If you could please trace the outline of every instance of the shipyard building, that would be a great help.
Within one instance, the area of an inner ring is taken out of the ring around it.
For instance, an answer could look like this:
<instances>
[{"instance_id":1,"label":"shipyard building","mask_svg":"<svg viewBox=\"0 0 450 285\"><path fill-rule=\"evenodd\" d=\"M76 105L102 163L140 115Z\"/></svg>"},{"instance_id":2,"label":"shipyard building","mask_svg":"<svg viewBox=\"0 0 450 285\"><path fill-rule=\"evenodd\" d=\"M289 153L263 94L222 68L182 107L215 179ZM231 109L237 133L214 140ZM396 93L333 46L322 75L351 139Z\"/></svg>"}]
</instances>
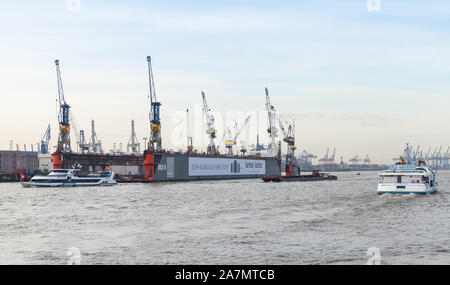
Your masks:
<instances>
[{"instance_id":1,"label":"shipyard building","mask_svg":"<svg viewBox=\"0 0 450 285\"><path fill-rule=\"evenodd\" d=\"M39 166L38 153L29 151L0 151L0 173L31 173L39 171Z\"/></svg>"}]
</instances>

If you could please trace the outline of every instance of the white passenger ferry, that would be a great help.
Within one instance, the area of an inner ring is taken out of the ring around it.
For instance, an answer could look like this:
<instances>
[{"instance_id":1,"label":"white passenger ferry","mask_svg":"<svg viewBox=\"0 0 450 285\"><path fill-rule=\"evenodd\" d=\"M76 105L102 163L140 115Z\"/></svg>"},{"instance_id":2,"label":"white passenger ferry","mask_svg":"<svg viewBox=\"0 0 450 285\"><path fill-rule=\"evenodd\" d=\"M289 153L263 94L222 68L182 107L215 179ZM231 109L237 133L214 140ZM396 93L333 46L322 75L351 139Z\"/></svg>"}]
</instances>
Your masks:
<instances>
[{"instance_id":1,"label":"white passenger ferry","mask_svg":"<svg viewBox=\"0 0 450 285\"><path fill-rule=\"evenodd\" d=\"M426 166L423 162L419 162L417 165L400 163L393 165L388 169L384 170L379 173L380 181L378 185L378 194L427 194L436 192L438 184L436 180L436 174L431 168Z\"/></svg>"},{"instance_id":2,"label":"white passenger ferry","mask_svg":"<svg viewBox=\"0 0 450 285\"><path fill-rule=\"evenodd\" d=\"M110 171L97 172L91 173L86 176L80 176L80 169L55 169L47 175L39 175L35 176L28 182L23 182L21 183L23 187L65 187L88 186L108 186L118 184L114 179L114 172Z\"/></svg>"}]
</instances>

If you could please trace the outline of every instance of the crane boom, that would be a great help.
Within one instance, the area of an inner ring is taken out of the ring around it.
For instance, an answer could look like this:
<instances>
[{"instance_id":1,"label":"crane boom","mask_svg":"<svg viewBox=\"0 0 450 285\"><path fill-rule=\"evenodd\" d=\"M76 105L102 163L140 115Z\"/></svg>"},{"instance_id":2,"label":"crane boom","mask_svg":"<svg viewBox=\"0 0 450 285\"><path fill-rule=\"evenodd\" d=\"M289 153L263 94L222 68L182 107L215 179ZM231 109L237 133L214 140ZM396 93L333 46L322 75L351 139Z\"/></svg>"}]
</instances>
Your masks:
<instances>
[{"instance_id":1,"label":"crane boom","mask_svg":"<svg viewBox=\"0 0 450 285\"><path fill-rule=\"evenodd\" d=\"M245 120L241 127L240 127L235 135L233 140L236 141L238 136L239 136L242 131L248 123L251 117L251 115L249 115Z\"/></svg>"}]
</instances>

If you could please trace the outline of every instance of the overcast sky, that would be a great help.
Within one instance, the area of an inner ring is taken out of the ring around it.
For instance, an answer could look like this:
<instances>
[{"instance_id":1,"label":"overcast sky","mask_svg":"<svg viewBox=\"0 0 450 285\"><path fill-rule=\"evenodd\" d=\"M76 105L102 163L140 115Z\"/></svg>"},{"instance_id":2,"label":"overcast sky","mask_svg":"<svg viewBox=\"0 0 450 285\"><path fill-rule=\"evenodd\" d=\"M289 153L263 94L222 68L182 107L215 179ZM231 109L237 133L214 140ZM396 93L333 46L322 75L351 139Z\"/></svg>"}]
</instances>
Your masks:
<instances>
[{"instance_id":1,"label":"overcast sky","mask_svg":"<svg viewBox=\"0 0 450 285\"><path fill-rule=\"evenodd\" d=\"M306 150L322 157L328 147L337 147L337 157L343 156L346 161L355 155L369 155L374 162L388 162L400 153L405 142L424 147L450 145L449 123L450 119L450 1L406 1L380 0L380 11L369 11L366 0L332 1L220 1L136 1L104 1L82 0L69 7L66 0L48 1L1 1L0 9L0 149L8 149L11 139L22 148L39 141L49 122L52 126L52 143L57 141L57 87L54 60L60 59L65 95L80 127L90 134L90 120L95 118L98 137L102 140L106 150L111 149L114 142L127 144L130 134L130 120L135 119L138 138L148 137L148 86L146 56L152 55L157 95L161 102L163 147L177 149L185 145L185 108L192 108L194 143L199 149L207 142L201 126L201 90L205 91L210 107L217 113L219 138L224 124L234 125L234 116L240 125L248 112L255 119L250 122L250 144L255 142L257 125L262 140L267 143L264 86L269 88L272 102L286 120L295 118L298 151Z\"/></svg>"}]
</instances>

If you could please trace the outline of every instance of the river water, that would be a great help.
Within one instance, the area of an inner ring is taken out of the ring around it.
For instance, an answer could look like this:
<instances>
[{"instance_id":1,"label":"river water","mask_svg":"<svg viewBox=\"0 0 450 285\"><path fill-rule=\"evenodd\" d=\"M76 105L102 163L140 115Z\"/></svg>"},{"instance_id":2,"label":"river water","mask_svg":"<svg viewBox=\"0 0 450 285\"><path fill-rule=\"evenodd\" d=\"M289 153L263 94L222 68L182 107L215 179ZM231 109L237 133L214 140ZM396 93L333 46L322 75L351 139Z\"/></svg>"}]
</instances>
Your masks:
<instances>
[{"instance_id":1,"label":"river water","mask_svg":"<svg viewBox=\"0 0 450 285\"><path fill-rule=\"evenodd\" d=\"M92 264L366 264L370 257L368 251L378 250L380 264L450 264L450 171L438 171L439 190L436 194L421 196L376 195L377 172L363 172L358 177L355 172L337 173L339 181L265 183L260 180L209 181L184 183L126 184L110 187L74 188L23 188L17 183L0 183L0 264L65 264L69 263Z\"/></svg>"}]
</instances>

